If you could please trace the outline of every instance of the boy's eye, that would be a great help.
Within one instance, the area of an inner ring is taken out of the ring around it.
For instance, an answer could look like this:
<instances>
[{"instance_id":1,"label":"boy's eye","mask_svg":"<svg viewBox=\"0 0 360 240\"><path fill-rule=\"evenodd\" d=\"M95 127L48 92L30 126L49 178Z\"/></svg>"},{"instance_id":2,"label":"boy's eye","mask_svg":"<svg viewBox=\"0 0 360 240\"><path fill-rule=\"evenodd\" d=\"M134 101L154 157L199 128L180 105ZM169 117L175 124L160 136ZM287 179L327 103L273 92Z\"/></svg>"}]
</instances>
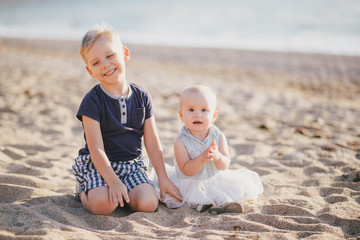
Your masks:
<instances>
[{"instance_id":1,"label":"boy's eye","mask_svg":"<svg viewBox=\"0 0 360 240\"><path fill-rule=\"evenodd\" d=\"M189 111L192 112L195 110L191 108L190 107Z\"/></svg>"},{"instance_id":2,"label":"boy's eye","mask_svg":"<svg viewBox=\"0 0 360 240\"><path fill-rule=\"evenodd\" d=\"M99 64L99 62L94 62L92 66L95 66Z\"/></svg>"},{"instance_id":3,"label":"boy's eye","mask_svg":"<svg viewBox=\"0 0 360 240\"><path fill-rule=\"evenodd\" d=\"M111 58L115 55L113 54L111 54L107 56L107 58Z\"/></svg>"},{"instance_id":4,"label":"boy's eye","mask_svg":"<svg viewBox=\"0 0 360 240\"><path fill-rule=\"evenodd\" d=\"M202 109L202 112L207 112L207 109Z\"/></svg>"}]
</instances>

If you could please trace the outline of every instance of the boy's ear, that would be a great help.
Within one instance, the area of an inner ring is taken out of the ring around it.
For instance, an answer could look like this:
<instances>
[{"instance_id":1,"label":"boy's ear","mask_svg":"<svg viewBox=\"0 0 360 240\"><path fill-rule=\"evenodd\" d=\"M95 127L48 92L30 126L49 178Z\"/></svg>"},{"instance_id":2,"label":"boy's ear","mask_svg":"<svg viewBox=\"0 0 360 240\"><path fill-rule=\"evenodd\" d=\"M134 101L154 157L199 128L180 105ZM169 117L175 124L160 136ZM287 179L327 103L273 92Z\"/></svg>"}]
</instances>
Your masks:
<instances>
[{"instance_id":1,"label":"boy's ear","mask_svg":"<svg viewBox=\"0 0 360 240\"><path fill-rule=\"evenodd\" d=\"M87 71L92 78L94 78L94 75L90 68L86 65L85 67Z\"/></svg>"},{"instance_id":2,"label":"boy's ear","mask_svg":"<svg viewBox=\"0 0 360 240\"><path fill-rule=\"evenodd\" d=\"M130 58L130 52L126 46L123 46L124 60L126 63Z\"/></svg>"}]
</instances>

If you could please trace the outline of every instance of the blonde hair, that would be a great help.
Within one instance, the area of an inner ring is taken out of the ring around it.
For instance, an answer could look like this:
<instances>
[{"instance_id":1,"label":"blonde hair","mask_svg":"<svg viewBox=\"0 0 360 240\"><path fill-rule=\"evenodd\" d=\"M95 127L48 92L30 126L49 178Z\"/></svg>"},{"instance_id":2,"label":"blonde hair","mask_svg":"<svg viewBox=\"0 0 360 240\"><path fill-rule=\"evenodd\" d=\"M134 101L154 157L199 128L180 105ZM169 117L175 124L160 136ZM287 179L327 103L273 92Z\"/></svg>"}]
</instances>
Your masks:
<instances>
[{"instance_id":1,"label":"blonde hair","mask_svg":"<svg viewBox=\"0 0 360 240\"><path fill-rule=\"evenodd\" d=\"M89 30L83 37L81 42L80 53L85 63L87 63L86 58L86 54L95 42L97 40L102 36L105 36L114 41L119 43L121 47L121 42L119 34L114 29L113 31L112 27L104 23L100 24L102 25L96 25Z\"/></svg>"},{"instance_id":2,"label":"blonde hair","mask_svg":"<svg viewBox=\"0 0 360 240\"><path fill-rule=\"evenodd\" d=\"M181 108L183 97L187 95L187 94L196 93L200 93L208 96L214 105L215 110L216 108L217 102L217 98L215 93L212 88L204 85L193 85L195 86L191 86L184 89L181 95L180 100L180 108Z\"/></svg>"}]
</instances>

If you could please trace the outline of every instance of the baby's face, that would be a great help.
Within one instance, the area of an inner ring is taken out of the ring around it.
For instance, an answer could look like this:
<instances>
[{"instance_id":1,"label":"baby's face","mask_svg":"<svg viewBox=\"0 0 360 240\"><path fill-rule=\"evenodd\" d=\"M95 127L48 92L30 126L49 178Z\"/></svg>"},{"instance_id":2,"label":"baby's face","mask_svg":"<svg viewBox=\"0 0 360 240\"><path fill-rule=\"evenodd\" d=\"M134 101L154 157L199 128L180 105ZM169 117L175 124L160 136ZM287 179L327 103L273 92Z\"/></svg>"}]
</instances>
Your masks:
<instances>
[{"instance_id":1,"label":"baby's face","mask_svg":"<svg viewBox=\"0 0 360 240\"><path fill-rule=\"evenodd\" d=\"M179 114L181 119L185 125L192 133L196 132L198 133L202 132L207 131L211 124L215 121L217 114L216 109L216 105L215 100L210 96L212 95L200 92L189 92L182 96L180 109Z\"/></svg>"},{"instance_id":2,"label":"baby's face","mask_svg":"<svg viewBox=\"0 0 360 240\"><path fill-rule=\"evenodd\" d=\"M114 43L114 41L108 37L103 35L95 41L86 54L86 58L87 64L86 68L88 71L91 77L98 79L101 83L106 84L110 84L115 82L119 80L125 73L125 66L124 53L122 47L120 43Z\"/></svg>"}]
</instances>

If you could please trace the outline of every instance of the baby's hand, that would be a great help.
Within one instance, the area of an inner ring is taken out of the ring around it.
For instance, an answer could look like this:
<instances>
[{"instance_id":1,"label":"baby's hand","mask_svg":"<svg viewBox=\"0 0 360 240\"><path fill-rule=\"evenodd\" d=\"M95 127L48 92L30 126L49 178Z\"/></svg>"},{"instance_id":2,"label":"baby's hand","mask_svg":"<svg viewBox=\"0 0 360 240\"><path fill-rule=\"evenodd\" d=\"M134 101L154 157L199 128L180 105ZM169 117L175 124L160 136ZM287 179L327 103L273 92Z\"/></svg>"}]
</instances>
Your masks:
<instances>
[{"instance_id":1,"label":"baby's hand","mask_svg":"<svg viewBox=\"0 0 360 240\"><path fill-rule=\"evenodd\" d=\"M217 146L215 140L213 140L210 145L206 151L206 156L205 160L208 161L214 161L216 156L217 148Z\"/></svg>"},{"instance_id":2,"label":"baby's hand","mask_svg":"<svg viewBox=\"0 0 360 240\"><path fill-rule=\"evenodd\" d=\"M214 140L213 140L210 145L209 148L214 151L217 149L216 141Z\"/></svg>"},{"instance_id":3,"label":"baby's hand","mask_svg":"<svg viewBox=\"0 0 360 240\"><path fill-rule=\"evenodd\" d=\"M222 158L220 157L222 156L220 152L218 151L218 147L215 141L216 140L213 140L208 149L209 159L211 159L211 161L217 161Z\"/></svg>"}]
</instances>

